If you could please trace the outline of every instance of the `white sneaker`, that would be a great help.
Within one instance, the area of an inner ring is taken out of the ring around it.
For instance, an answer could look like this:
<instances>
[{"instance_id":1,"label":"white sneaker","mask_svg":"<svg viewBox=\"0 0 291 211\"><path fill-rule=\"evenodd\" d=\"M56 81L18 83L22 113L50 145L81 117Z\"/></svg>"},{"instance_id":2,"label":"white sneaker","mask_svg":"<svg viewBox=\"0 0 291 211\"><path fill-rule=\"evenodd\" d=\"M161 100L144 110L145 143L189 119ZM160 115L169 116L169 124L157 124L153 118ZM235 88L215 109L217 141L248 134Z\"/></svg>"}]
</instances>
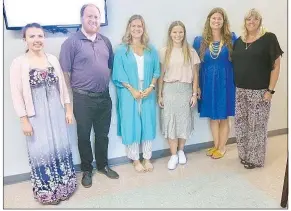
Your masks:
<instances>
[{"instance_id":1,"label":"white sneaker","mask_svg":"<svg viewBox=\"0 0 291 211\"><path fill-rule=\"evenodd\" d=\"M171 159L168 161L168 169L173 170L177 167L178 161L178 156L177 155L173 155L169 158Z\"/></svg>"},{"instance_id":2,"label":"white sneaker","mask_svg":"<svg viewBox=\"0 0 291 211\"><path fill-rule=\"evenodd\" d=\"M186 164L187 160L185 154L183 150L179 150L178 153L179 164Z\"/></svg>"}]
</instances>

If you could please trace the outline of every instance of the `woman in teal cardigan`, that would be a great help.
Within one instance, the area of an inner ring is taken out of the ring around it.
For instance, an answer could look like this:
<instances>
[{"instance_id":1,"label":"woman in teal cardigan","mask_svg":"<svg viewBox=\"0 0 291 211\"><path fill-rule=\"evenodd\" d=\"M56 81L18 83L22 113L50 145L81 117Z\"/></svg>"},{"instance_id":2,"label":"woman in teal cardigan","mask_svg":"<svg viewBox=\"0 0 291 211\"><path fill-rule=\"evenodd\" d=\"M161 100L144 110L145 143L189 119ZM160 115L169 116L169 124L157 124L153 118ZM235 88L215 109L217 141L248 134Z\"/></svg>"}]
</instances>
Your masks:
<instances>
[{"instance_id":1,"label":"woman in teal cardigan","mask_svg":"<svg viewBox=\"0 0 291 211\"><path fill-rule=\"evenodd\" d=\"M118 136L122 136L122 142L127 148L127 155L133 162L134 167L136 171L140 172L153 171L153 166L150 160L152 153L152 142L156 136L156 97L155 84L160 75L160 68L158 54L155 48L148 44L148 36L145 29L145 23L143 19L140 15L135 15L130 18L127 27L126 32L122 40L123 42L117 49L115 53L112 79L117 89L117 116ZM139 144L142 145L143 157L144 159L142 164L139 160Z\"/></svg>"}]
</instances>

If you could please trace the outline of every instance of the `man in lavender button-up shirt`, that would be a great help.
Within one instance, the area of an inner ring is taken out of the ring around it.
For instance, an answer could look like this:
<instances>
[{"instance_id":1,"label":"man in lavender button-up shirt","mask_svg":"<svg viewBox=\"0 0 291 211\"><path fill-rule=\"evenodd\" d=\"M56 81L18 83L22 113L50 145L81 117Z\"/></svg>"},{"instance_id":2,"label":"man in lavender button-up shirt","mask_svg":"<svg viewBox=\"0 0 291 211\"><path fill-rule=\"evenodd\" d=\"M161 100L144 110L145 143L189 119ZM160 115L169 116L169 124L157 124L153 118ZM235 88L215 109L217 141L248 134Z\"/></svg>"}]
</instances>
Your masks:
<instances>
[{"instance_id":1,"label":"man in lavender button-up shirt","mask_svg":"<svg viewBox=\"0 0 291 211\"><path fill-rule=\"evenodd\" d=\"M82 25L81 30L72 35L62 44L60 56L60 63L64 73L68 88L72 90L73 98L73 105L74 115L77 123L78 147L81 160L81 170L83 171L82 184L85 187L91 187L92 183L93 158L90 140L90 136L92 125L95 133L95 157L97 170L110 178L115 179L119 178L118 174L108 167L107 157L108 143L108 134L110 126L112 104L108 89L113 61L113 53L111 44L108 38L98 33L100 26L100 11L94 4L87 4L82 7L80 12Z\"/></svg>"}]
</instances>

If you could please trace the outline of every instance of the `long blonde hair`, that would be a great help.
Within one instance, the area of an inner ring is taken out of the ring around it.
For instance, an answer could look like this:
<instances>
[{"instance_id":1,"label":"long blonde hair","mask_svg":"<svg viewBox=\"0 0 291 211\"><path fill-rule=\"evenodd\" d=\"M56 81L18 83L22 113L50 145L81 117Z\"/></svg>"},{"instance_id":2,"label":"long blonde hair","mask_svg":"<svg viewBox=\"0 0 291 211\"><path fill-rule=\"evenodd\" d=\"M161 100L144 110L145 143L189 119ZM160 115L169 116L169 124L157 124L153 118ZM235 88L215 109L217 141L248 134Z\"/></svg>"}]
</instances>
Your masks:
<instances>
[{"instance_id":1,"label":"long blonde hair","mask_svg":"<svg viewBox=\"0 0 291 211\"><path fill-rule=\"evenodd\" d=\"M253 8L249 10L245 16L244 19L243 31L241 37L241 38L245 43L248 35L248 31L246 27L246 20L252 17L253 17L259 20L260 21L258 35L257 33L258 38L264 35L267 31L265 27L263 25L262 21L262 17L258 10L254 8Z\"/></svg>"},{"instance_id":2,"label":"long blonde hair","mask_svg":"<svg viewBox=\"0 0 291 211\"><path fill-rule=\"evenodd\" d=\"M223 26L221 29L221 37L226 45L227 49L228 47L229 55L229 60L231 60L232 48L233 47L232 40L232 34L230 31L230 26L228 18L226 13L224 9L220 8L215 8L211 10L207 17L204 27L203 34L202 33L203 40L200 49L200 57L203 62L204 58L204 57L206 49L208 48L210 44L213 40L212 30L210 26L210 19L213 14L218 13L222 15L223 19Z\"/></svg>"},{"instance_id":3,"label":"long blonde hair","mask_svg":"<svg viewBox=\"0 0 291 211\"><path fill-rule=\"evenodd\" d=\"M149 41L149 37L147 32L146 29L145 22L142 16L140 15L135 15L131 16L127 24L126 30L125 34L122 39L122 43L128 46L128 50L129 49L129 45L133 44L132 43L132 38L130 30L131 25L132 21L136 20L140 20L142 24L143 28L143 33L141 38L141 42L143 49L149 49L148 45Z\"/></svg>"},{"instance_id":4,"label":"long blonde hair","mask_svg":"<svg viewBox=\"0 0 291 211\"><path fill-rule=\"evenodd\" d=\"M186 28L184 24L180 21L174 21L174 23L173 21L169 27L168 32L168 34L167 43L165 55L164 62L165 67L168 67L172 50L173 48L173 41L171 37L171 33L173 28L176 26L181 26L183 29L184 33L184 37L182 41L182 50L184 57L184 64L191 63L191 58L190 47L187 41L186 34Z\"/></svg>"}]
</instances>

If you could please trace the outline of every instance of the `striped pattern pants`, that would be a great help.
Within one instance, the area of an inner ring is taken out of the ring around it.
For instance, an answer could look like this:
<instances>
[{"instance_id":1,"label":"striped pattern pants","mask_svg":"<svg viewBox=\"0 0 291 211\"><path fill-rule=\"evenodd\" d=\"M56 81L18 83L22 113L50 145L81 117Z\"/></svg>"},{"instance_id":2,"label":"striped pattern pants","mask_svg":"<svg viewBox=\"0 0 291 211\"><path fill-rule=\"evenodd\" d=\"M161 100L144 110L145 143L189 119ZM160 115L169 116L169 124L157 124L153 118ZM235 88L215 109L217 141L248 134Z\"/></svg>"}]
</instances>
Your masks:
<instances>
[{"instance_id":1,"label":"striped pattern pants","mask_svg":"<svg viewBox=\"0 0 291 211\"><path fill-rule=\"evenodd\" d=\"M135 160L139 160L139 143L136 142L128 146L127 147L127 154L128 158L135 161ZM150 140L145 140L147 141L143 141L141 145L142 145L142 148L143 158L149 160L151 158L152 154L152 141Z\"/></svg>"},{"instance_id":2,"label":"striped pattern pants","mask_svg":"<svg viewBox=\"0 0 291 211\"><path fill-rule=\"evenodd\" d=\"M252 90L248 89L236 88L236 97L235 120L235 129L238 152L239 158L244 160L259 167L265 166L264 165L266 151L267 131L267 126L270 112L271 102L265 102L263 99L266 90Z\"/></svg>"}]
</instances>

